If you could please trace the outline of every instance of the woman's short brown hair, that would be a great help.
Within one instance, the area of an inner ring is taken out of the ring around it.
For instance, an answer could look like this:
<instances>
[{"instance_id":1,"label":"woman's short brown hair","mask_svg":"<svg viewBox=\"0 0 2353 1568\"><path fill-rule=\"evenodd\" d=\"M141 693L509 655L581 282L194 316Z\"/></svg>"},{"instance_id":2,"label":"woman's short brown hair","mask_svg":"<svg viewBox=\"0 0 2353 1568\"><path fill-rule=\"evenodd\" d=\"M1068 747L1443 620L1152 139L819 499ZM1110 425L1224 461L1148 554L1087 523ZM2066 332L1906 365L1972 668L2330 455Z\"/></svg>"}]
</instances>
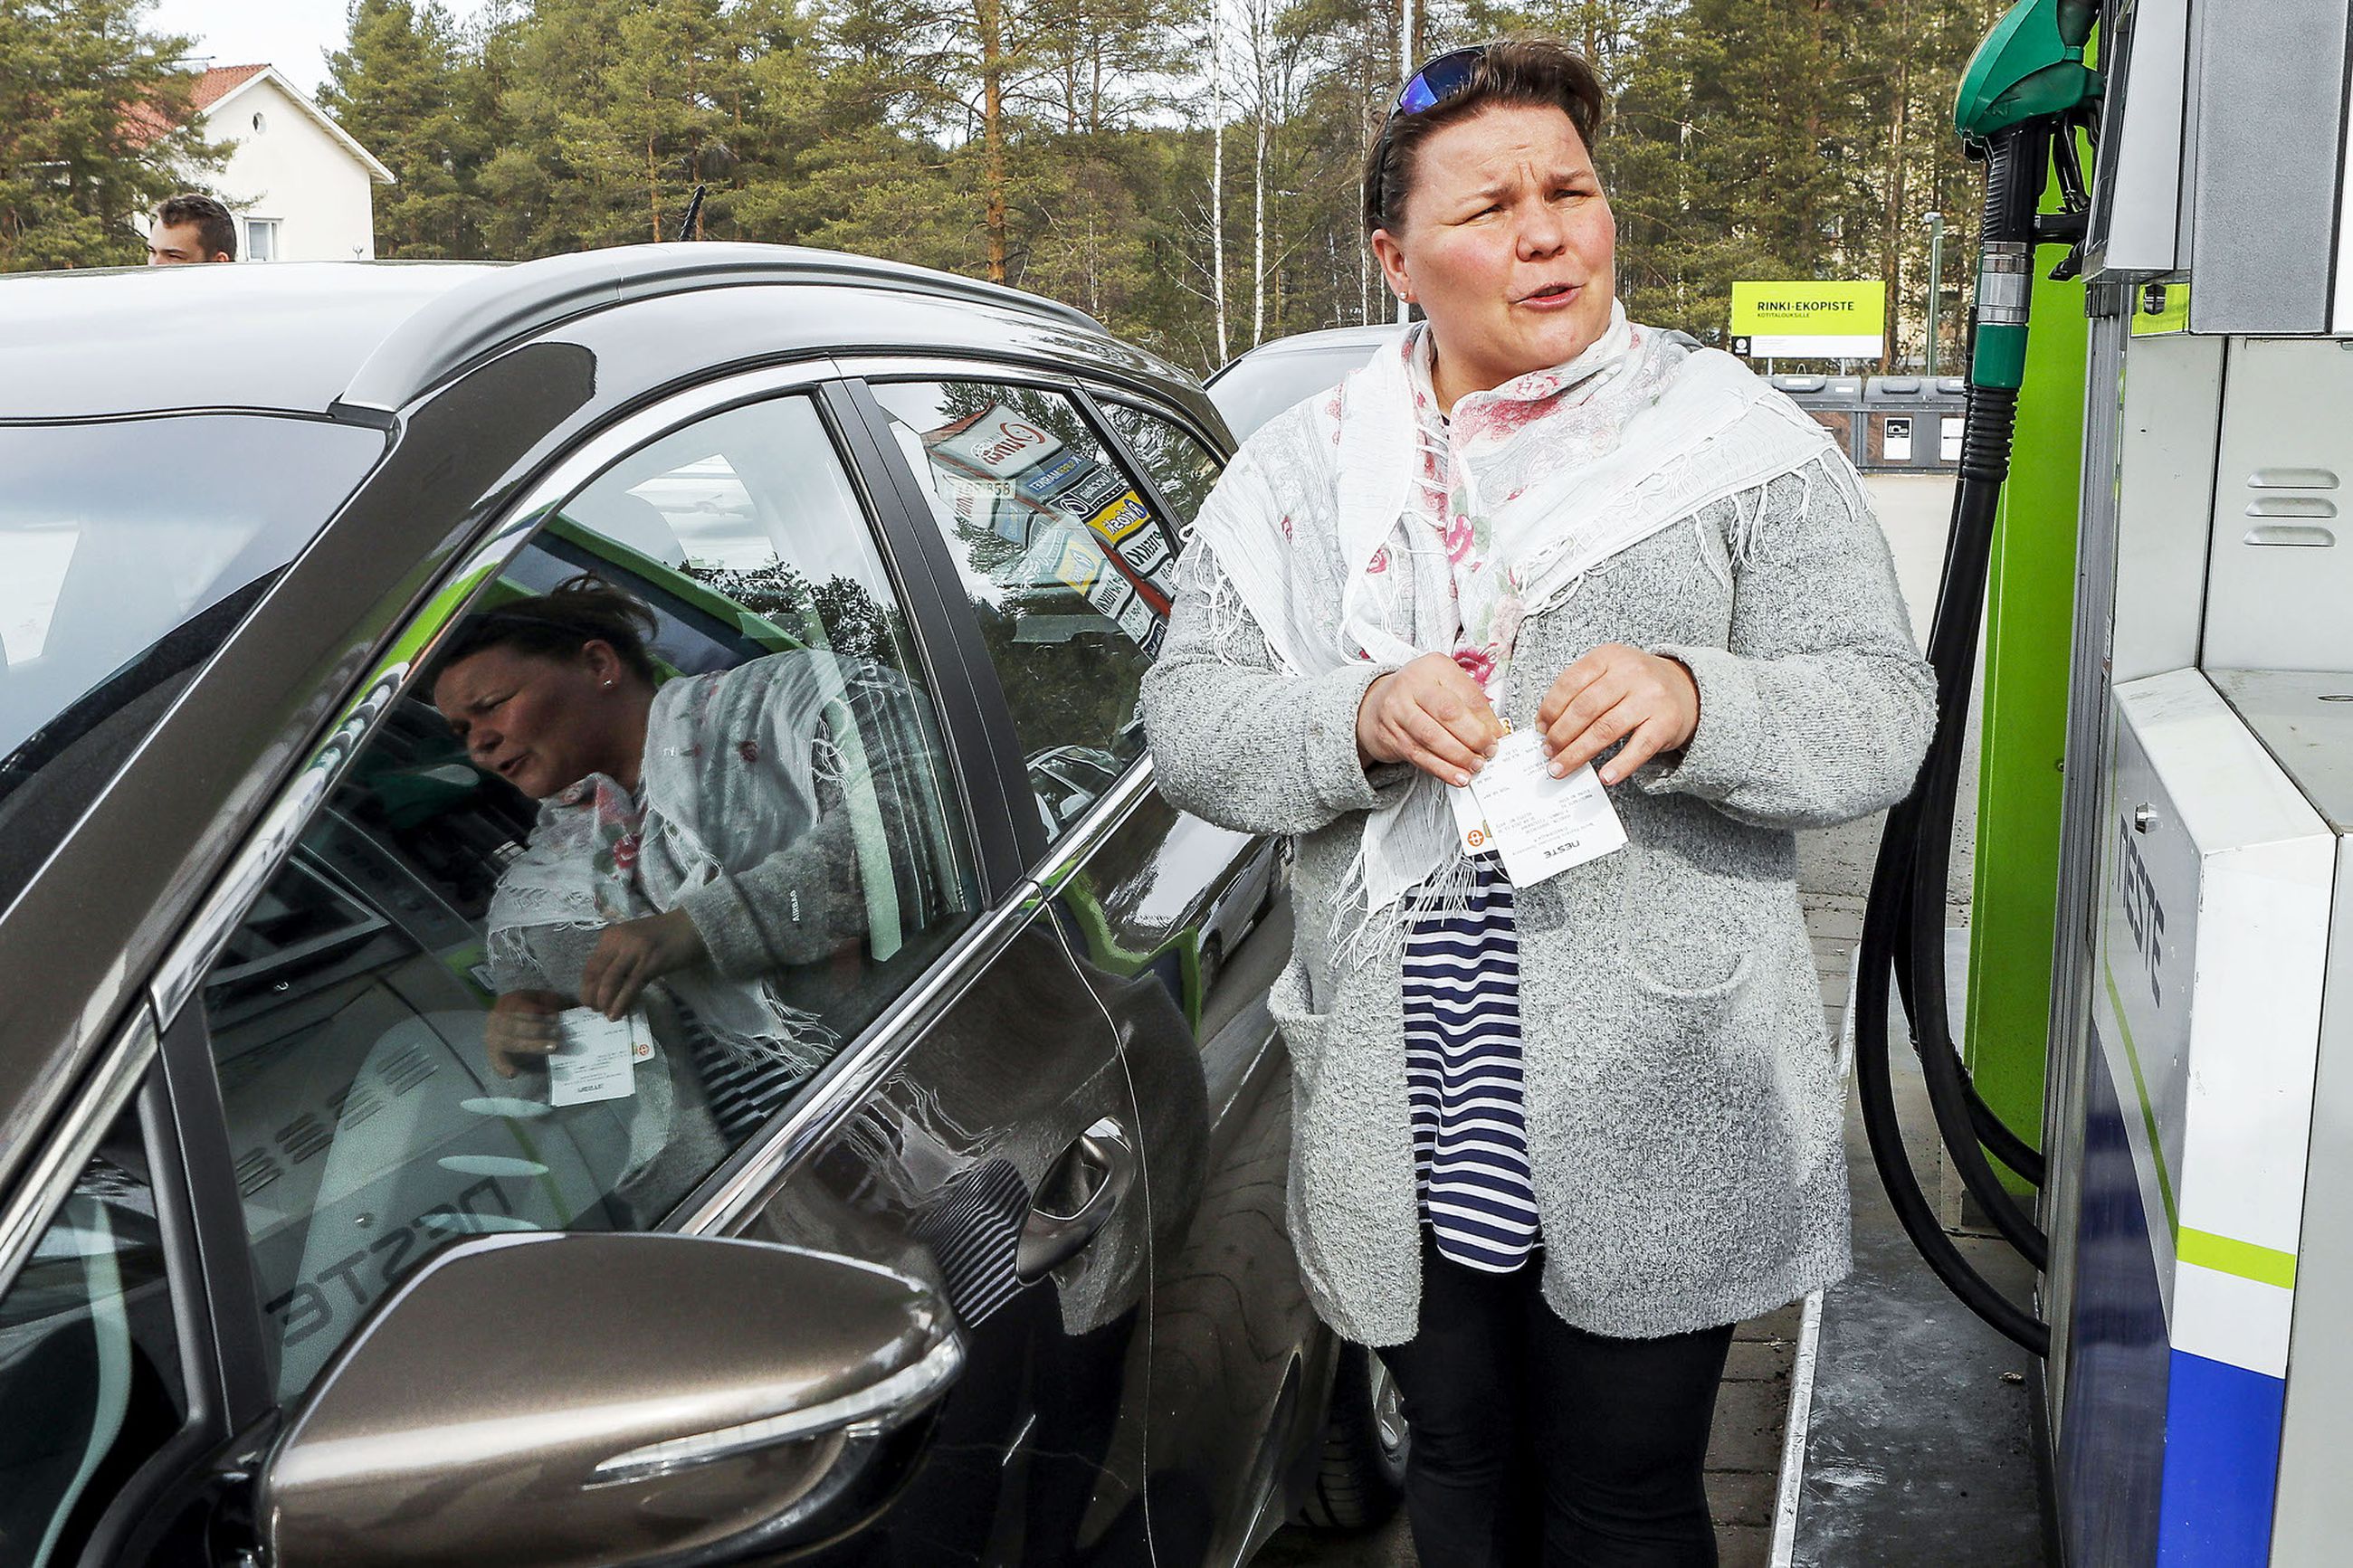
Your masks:
<instances>
[{"instance_id":1,"label":"woman's short brown hair","mask_svg":"<svg viewBox=\"0 0 2353 1568\"><path fill-rule=\"evenodd\" d=\"M566 579L547 594L516 598L473 616L453 632L450 646L437 658L432 684L459 661L494 647L511 647L523 653L561 660L575 658L590 641L602 641L612 647L627 668L649 682L657 676L649 647L659 623L644 602L586 572Z\"/></svg>"},{"instance_id":2,"label":"woman's short brown hair","mask_svg":"<svg viewBox=\"0 0 2353 1568\"><path fill-rule=\"evenodd\" d=\"M1523 38L1489 44L1467 88L1419 113L1391 115L1367 152L1363 176L1364 219L1367 234L1377 228L1398 232L1413 181L1419 144L1435 131L1499 103L1556 106L1567 115L1590 150L1602 126L1606 99L1598 73L1583 56L1565 44L1546 38Z\"/></svg>"}]
</instances>

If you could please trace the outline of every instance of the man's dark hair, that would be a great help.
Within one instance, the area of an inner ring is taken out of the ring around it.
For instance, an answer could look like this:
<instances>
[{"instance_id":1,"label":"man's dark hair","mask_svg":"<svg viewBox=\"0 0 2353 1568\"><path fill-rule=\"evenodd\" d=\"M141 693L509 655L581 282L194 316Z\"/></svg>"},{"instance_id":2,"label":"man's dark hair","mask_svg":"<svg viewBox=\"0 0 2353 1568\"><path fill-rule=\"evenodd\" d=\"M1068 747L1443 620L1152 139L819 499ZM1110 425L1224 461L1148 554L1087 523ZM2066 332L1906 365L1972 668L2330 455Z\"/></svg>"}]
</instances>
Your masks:
<instances>
[{"instance_id":1,"label":"man's dark hair","mask_svg":"<svg viewBox=\"0 0 2353 1568\"><path fill-rule=\"evenodd\" d=\"M235 222L228 209L220 201L200 193L183 193L170 196L156 209L156 221L166 227L194 225L197 227L206 259L223 252L233 261L237 258L237 238Z\"/></svg>"},{"instance_id":2,"label":"man's dark hair","mask_svg":"<svg viewBox=\"0 0 2353 1568\"><path fill-rule=\"evenodd\" d=\"M454 631L449 647L437 658L426 689L429 692L449 668L465 658L494 647L512 647L524 653L558 659L575 658L591 640L609 644L629 670L650 682L657 675L649 645L659 626L656 616L642 601L587 573L564 581L547 594L517 598L474 615Z\"/></svg>"},{"instance_id":3,"label":"man's dark hair","mask_svg":"<svg viewBox=\"0 0 2353 1568\"><path fill-rule=\"evenodd\" d=\"M1606 102L1604 89L1592 65L1574 48L1552 39L1523 37L1488 45L1468 86L1419 113L1392 115L1367 152L1362 180L1365 226L1368 234L1377 228L1398 232L1413 184L1419 144L1434 132L1498 103L1557 107L1569 117L1590 152L1601 128Z\"/></svg>"}]
</instances>

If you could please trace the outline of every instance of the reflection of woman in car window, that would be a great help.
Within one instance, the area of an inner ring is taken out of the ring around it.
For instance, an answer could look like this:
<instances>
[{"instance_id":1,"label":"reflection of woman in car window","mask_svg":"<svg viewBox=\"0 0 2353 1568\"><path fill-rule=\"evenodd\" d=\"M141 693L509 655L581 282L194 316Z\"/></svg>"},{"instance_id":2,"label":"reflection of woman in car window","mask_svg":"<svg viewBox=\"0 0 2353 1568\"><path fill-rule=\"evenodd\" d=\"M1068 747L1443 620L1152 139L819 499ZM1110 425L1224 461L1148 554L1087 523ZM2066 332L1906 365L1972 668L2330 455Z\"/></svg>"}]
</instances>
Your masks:
<instances>
[{"instance_id":1,"label":"reflection of woman in car window","mask_svg":"<svg viewBox=\"0 0 2353 1568\"><path fill-rule=\"evenodd\" d=\"M624 1018L657 980L693 1016L698 1041L737 1068L762 1068L764 1108L778 1077L796 1082L823 1061L842 1014L865 1015L830 970L812 977L806 969L865 934L876 889L860 884L864 866L892 883L891 858L870 852L898 826L883 819L888 771L869 763L922 754L923 739L899 677L878 665L818 649L794 649L720 671L660 681L648 645L658 623L640 602L588 576L481 614L459 629L433 686L433 700L475 761L541 802L528 847L503 872L490 909L488 946L499 998L486 1033L492 1066L505 1077L562 1045L554 1015L570 1005ZM920 916L894 887L890 907Z\"/></svg>"}]
</instances>

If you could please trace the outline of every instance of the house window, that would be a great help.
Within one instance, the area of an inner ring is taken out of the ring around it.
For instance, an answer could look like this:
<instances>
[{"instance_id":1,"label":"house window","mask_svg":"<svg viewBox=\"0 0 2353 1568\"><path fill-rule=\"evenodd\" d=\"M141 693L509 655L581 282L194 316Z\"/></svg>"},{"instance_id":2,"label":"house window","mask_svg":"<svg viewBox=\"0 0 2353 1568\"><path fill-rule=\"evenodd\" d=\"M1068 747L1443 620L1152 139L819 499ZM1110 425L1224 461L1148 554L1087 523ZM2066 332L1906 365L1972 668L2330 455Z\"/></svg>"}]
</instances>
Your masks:
<instances>
[{"instance_id":1,"label":"house window","mask_svg":"<svg viewBox=\"0 0 2353 1568\"><path fill-rule=\"evenodd\" d=\"M279 236L280 219L248 217L243 219L244 230L244 258L252 261L271 261L279 258Z\"/></svg>"}]
</instances>

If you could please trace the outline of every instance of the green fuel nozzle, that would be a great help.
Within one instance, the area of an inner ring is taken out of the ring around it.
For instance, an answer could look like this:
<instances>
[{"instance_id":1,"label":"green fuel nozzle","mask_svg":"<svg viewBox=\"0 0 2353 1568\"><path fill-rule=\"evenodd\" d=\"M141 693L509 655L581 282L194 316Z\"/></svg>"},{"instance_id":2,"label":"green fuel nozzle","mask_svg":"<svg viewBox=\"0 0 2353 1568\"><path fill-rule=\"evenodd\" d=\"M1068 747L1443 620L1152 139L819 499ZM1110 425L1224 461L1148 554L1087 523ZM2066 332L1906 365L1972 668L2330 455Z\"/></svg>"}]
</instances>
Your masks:
<instances>
[{"instance_id":1,"label":"green fuel nozzle","mask_svg":"<svg viewBox=\"0 0 2353 1568\"><path fill-rule=\"evenodd\" d=\"M2099 12L2097 0L2020 0L1993 27L1966 71L1954 112L1957 131L1985 156L1987 186L1970 379L1978 387L2015 392L2023 379L2034 246L2042 239L2077 242L2054 276L2073 276L2077 268L2088 200L2075 142L2077 129L2093 127L2104 85L2100 74L2084 60ZM2038 214L2044 181L2056 158L2065 209L2046 218Z\"/></svg>"},{"instance_id":2,"label":"green fuel nozzle","mask_svg":"<svg viewBox=\"0 0 2353 1568\"><path fill-rule=\"evenodd\" d=\"M2098 98L2102 85L2099 73L2084 63L2084 49L2099 14L2096 0L2021 0L1997 23L1975 55L1964 77L1955 107L1956 126L1964 138L1982 141L2030 121L2055 120Z\"/></svg>"}]
</instances>

